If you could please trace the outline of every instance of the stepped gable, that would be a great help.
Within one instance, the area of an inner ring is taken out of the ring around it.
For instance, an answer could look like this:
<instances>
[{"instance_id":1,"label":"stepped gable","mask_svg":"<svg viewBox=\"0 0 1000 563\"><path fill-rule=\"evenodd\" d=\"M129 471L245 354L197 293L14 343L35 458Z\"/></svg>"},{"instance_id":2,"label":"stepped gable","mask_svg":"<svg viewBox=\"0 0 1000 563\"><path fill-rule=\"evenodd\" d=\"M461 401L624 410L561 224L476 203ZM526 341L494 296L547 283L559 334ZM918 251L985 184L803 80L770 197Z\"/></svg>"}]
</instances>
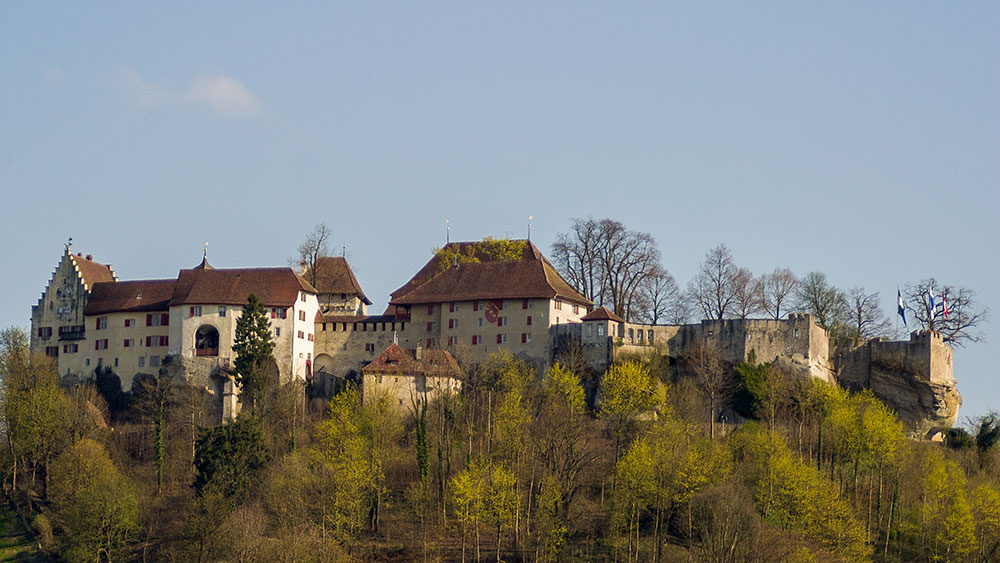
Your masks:
<instances>
[{"instance_id":1,"label":"stepped gable","mask_svg":"<svg viewBox=\"0 0 1000 563\"><path fill-rule=\"evenodd\" d=\"M165 280L146 280L115 282L104 282L95 284L92 290L84 312L85 316L116 312L167 310L174 292L176 280L171 279Z\"/></svg>"},{"instance_id":2,"label":"stepped gable","mask_svg":"<svg viewBox=\"0 0 1000 563\"><path fill-rule=\"evenodd\" d=\"M318 258L315 268L316 272L316 291L321 294L332 294L341 293L351 295L356 295L367 305L373 304L364 293L353 271L344 257L327 257ZM311 278L311 270L307 270L302 274L306 279Z\"/></svg>"},{"instance_id":3,"label":"stepped gable","mask_svg":"<svg viewBox=\"0 0 1000 563\"><path fill-rule=\"evenodd\" d=\"M416 359L414 355L402 349L397 343L393 343L361 370L366 374L387 374L462 378L463 374L456 360L446 350L430 349L421 351L421 359Z\"/></svg>"},{"instance_id":4,"label":"stepped gable","mask_svg":"<svg viewBox=\"0 0 1000 563\"><path fill-rule=\"evenodd\" d=\"M290 268L248 268L246 269L192 269L180 271L170 305L199 304L245 305L250 294L256 294L264 306L279 306L286 307L294 305L300 291L316 294L316 290L303 278Z\"/></svg>"},{"instance_id":5,"label":"stepped gable","mask_svg":"<svg viewBox=\"0 0 1000 563\"><path fill-rule=\"evenodd\" d=\"M609 320L615 322L624 323L625 321L620 317L605 307L601 306L586 315L579 320L584 321Z\"/></svg>"},{"instance_id":6,"label":"stepped gable","mask_svg":"<svg viewBox=\"0 0 1000 563\"><path fill-rule=\"evenodd\" d=\"M391 314L394 306L455 301L466 301L484 299L558 298L588 306L592 303L571 287L558 273L530 241L514 241L525 243L521 259L512 261L500 261L485 253L478 242L451 243L445 248L467 255L474 255L480 262L466 262L447 267L442 262L442 258L436 253L426 265L406 284L392 293L386 314Z\"/></svg>"},{"instance_id":7,"label":"stepped gable","mask_svg":"<svg viewBox=\"0 0 1000 563\"><path fill-rule=\"evenodd\" d=\"M79 253L75 255L70 253L69 256L86 288L91 290L96 283L110 282L114 282L118 279L111 266L94 261L91 255L84 256Z\"/></svg>"}]
</instances>

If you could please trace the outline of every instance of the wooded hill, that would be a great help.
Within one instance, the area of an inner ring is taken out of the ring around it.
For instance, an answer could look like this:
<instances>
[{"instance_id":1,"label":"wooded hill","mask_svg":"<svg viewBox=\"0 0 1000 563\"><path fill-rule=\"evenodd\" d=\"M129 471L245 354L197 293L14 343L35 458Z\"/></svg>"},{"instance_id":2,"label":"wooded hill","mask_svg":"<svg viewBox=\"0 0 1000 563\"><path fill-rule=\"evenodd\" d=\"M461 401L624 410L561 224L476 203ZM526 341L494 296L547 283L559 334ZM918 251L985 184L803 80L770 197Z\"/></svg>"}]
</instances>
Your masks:
<instances>
[{"instance_id":1,"label":"wooded hill","mask_svg":"<svg viewBox=\"0 0 1000 563\"><path fill-rule=\"evenodd\" d=\"M43 549L66 561L501 561L991 561L1000 556L1000 425L992 415L950 434L947 444L907 440L896 417L872 396L787 376L772 366L751 361L726 369L721 377L680 376L655 354L615 364L605 373L590 373L570 355L543 373L507 354L494 355L483 365L468 366L463 392L428 404L415 399L403 408L382 397L364 397L349 386L329 401L311 400L302 385L259 384L255 405L227 426L209 426L204 393L162 376L140 381L125 395L109 370L98 371L93 384L64 389L48 358L29 356L25 333L8 328L0 342L5 489L27 516ZM750 421L735 426L715 416L728 409Z\"/></svg>"}]
</instances>

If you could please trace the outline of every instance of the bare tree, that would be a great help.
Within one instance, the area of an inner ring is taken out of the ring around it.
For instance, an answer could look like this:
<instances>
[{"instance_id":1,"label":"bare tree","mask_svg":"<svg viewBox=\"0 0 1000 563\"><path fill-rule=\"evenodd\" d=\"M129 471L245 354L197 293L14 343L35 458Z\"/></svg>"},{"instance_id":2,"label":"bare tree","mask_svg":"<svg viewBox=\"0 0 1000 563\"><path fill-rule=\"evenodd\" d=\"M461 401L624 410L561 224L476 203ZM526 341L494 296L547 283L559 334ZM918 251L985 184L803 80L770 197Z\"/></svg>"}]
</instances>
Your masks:
<instances>
[{"instance_id":1,"label":"bare tree","mask_svg":"<svg viewBox=\"0 0 1000 563\"><path fill-rule=\"evenodd\" d=\"M627 230L622 223L610 219L592 220L575 219L572 233L561 234L553 247L553 259L569 282L595 303L608 306L618 315L630 321L637 317L640 311L639 301L641 288L660 268L660 254L655 241L650 234Z\"/></svg>"},{"instance_id":2,"label":"bare tree","mask_svg":"<svg viewBox=\"0 0 1000 563\"><path fill-rule=\"evenodd\" d=\"M979 342L985 337L979 329L981 324L988 321L990 316L989 308L981 306L977 301L975 293L971 288L940 285L933 277L912 285L908 285L905 290L906 308L912 318L923 328L941 333L944 341L961 346L968 342ZM933 304L931 298L931 289L934 293ZM947 316L945 312L945 304L947 304Z\"/></svg>"},{"instance_id":3,"label":"bare tree","mask_svg":"<svg viewBox=\"0 0 1000 563\"><path fill-rule=\"evenodd\" d=\"M603 302L604 282L603 270L599 262L600 222L588 217L588 219L572 219L571 233L560 233L552 248L552 257L555 264L566 280L588 299L597 303Z\"/></svg>"},{"instance_id":4,"label":"bare tree","mask_svg":"<svg viewBox=\"0 0 1000 563\"><path fill-rule=\"evenodd\" d=\"M723 406L731 397L735 388L735 379L732 373L723 363L720 352L715 342L710 340L694 348L685 356L684 361L685 366L693 377L697 388L704 398L708 406L710 437L715 439L715 424Z\"/></svg>"},{"instance_id":5,"label":"bare tree","mask_svg":"<svg viewBox=\"0 0 1000 563\"><path fill-rule=\"evenodd\" d=\"M786 268L777 268L770 274L764 274L761 278L762 302L763 309L769 317L779 321L786 313L794 297L799 285L799 281L792 271Z\"/></svg>"},{"instance_id":6,"label":"bare tree","mask_svg":"<svg viewBox=\"0 0 1000 563\"><path fill-rule=\"evenodd\" d=\"M690 282L688 292L692 299L696 301L701 308L705 316L710 319L721 319L732 315L735 297L735 278L739 270L733 260L732 255L728 248L723 244L708 252L695 279Z\"/></svg>"},{"instance_id":7,"label":"bare tree","mask_svg":"<svg viewBox=\"0 0 1000 563\"><path fill-rule=\"evenodd\" d=\"M762 288L761 281L753 275L749 269L740 266L733 277L733 313L736 318L742 319L746 319L761 311L762 307Z\"/></svg>"},{"instance_id":8,"label":"bare tree","mask_svg":"<svg viewBox=\"0 0 1000 563\"><path fill-rule=\"evenodd\" d=\"M821 272L813 271L808 274L801 281L797 291L798 307L808 313L812 315L817 325L832 333L843 323L847 312L846 299L843 293L827 281L826 275Z\"/></svg>"},{"instance_id":9,"label":"bare tree","mask_svg":"<svg viewBox=\"0 0 1000 563\"><path fill-rule=\"evenodd\" d=\"M330 240L332 236L332 232L326 224L322 222L316 225L299 247L297 260L294 260L306 276L307 280L315 287L317 281L322 273L320 267L321 259L330 255Z\"/></svg>"},{"instance_id":10,"label":"bare tree","mask_svg":"<svg viewBox=\"0 0 1000 563\"><path fill-rule=\"evenodd\" d=\"M854 287L847 292L845 296L848 316L850 320L846 328L847 336L866 339L886 335L889 331L890 323L879 303L879 296L877 292L869 294L861 287Z\"/></svg>"},{"instance_id":11,"label":"bare tree","mask_svg":"<svg viewBox=\"0 0 1000 563\"><path fill-rule=\"evenodd\" d=\"M639 304L637 317L641 322L650 324L671 323L682 314L684 296L672 275L663 268L657 268L657 270L649 276L640 288L638 299Z\"/></svg>"}]
</instances>

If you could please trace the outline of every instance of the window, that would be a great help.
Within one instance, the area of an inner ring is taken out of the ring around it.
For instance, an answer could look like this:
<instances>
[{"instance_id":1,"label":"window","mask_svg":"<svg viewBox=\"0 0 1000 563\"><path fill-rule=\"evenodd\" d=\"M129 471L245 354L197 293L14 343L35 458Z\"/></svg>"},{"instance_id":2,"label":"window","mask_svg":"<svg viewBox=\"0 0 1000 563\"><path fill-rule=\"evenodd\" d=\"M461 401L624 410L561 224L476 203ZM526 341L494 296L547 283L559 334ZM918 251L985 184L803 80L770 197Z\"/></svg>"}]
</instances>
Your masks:
<instances>
[{"instance_id":1,"label":"window","mask_svg":"<svg viewBox=\"0 0 1000 563\"><path fill-rule=\"evenodd\" d=\"M573 306L573 313L578 315L579 313L579 305L575 304Z\"/></svg>"},{"instance_id":2,"label":"window","mask_svg":"<svg viewBox=\"0 0 1000 563\"><path fill-rule=\"evenodd\" d=\"M427 314L429 315L433 315L434 313L434 305L432 304L427 306Z\"/></svg>"},{"instance_id":3,"label":"window","mask_svg":"<svg viewBox=\"0 0 1000 563\"><path fill-rule=\"evenodd\" d=\"M473 311L479 311L480 307L480 301L474 301L473 304Z\"/></svg>"},{"instance_id":4,"label":"window","mask_svg":"<svg viewBox=\"0 0 1000 563\"><path fill-rule=\"evenodd\" d=\"M527 309L528 309L529 304L529 300L525 299L522 302L522 309L526 310Z\"/></svg>"},{"instance_id":5,"label":"window","mask_svg":"<svg viewBox=\"0 0 1000 563\"><path fill-rule=\"evenodd\" d=\"M45 349L45 355L51 357L57 357L59 353L59 346L47 346Z\"/></svg>"},{"instance_id":6,"label":"window","mask_svg":"<svg viewBox=\"0 0 1000 563\"><path fill-rule=\"evenodd\" d=\"M522 333L521 338L521 342L523 343L527 343L528 341L528 334L526 333Z\"/></svg>"},{"instance_id":7,"label":"window","mask_svg":"<svg viewBox=\"0 0 1000 563\"><path fill-rule=\"evenodd\" d=\"M168 336L164 335L159 336L146 336L146 347L155 346L168 346Z\"/></svg>"},{"instance_id":8,"label":"window","mask_svg":"<svg viewBox=\"0 0 1000 563\"><path fill-rule=\"evenodd\" d=\"M426 341L426 348L430 348L434 346L435 342L435 338L427 338Z\"/></svg>"},{"instance_id":9,"label":"window","mask_svg":"<svg viewBox=\"0 0 1000 563\"><path fill-rule=\"evenodd\" d=\"M158 356L150 356L149 361L150 366L152 367L156 367L160 365L160 357Z\"/></svg>"},{"instance_id":10,"label":"window","mask_svg":"<svg viewBox=\"0 0 1000 563\"><path fill-rule=\"evenodd\" d=\"M75 344L64 344L63 347L63 353L74 353L78 352L78 344L73 343Z\"/></svg>"},{"instance_id":11,"label":"window","mask_svg":"<svg viewBox=\"0 0 1000 563\"><path fill-rule=\"evenodd\" d=\"M314 341L314 334L310 334L312 333L308 334L307 335L307 340L311 342Z\"/></svg>"},{"instance_id":12,"label":"window","mask_svg":"<svg viewBox=\"0 0 1000 563\"><path fill-rule=\"evenodd\" d=\"M634 340L634 333L633 329L629 328L628 331L628 337L630 341L633 340Z\"/></svg>"},{"instance_id":13,"label":"window","mask_svg":"<svg viewBox=\"0 0 1000 563\"><path fill-rule=\"evenodd\" d=\"M427 322L426 326L426 330L427 332L431 332L433 329L433 323L431 322Z\"/></svg>"},{"instance_id":14,"label":"window","mask_svg":"<svg viewBox=\"0 0 1000 563\"><path fill-rule=\"evenodd\" d=\"M145 357L143 356L138 358L138 366L140 367L144 367L145 363Z\"/></svg>"},{"instance_id":15,"label":"window","mask_svg":"<svg viewBox=\"0 0 1000 563\"><path fill-rule=\"evenodd\" d=\"M458 327L458 319L449 319L449 329L457 329Z\"/></svg>"},{"instance_id":16,"label":"window","mask_svg":"<svg viewBox=\"0 0 1000 563\"><path fill-rule=\"evenodd\" d=\"M506 333L498 333L497 336L497 344L502 344L507 342L507 337Z\"/></svg>"},{"instance_id":17,"label":"window","mask_svg":"<svg viewBox=\"0 0 1000 563\"><path fill-rule=\"evenodd\" d=\"M39 327L38 332L38 336L41 338L48 338L52 336L52 327Z\"/></svg>"},{"instance_id":18,"label":"window","mask_svg":"<svg viewBox=\"0 0 1000 563\"><path fill-rule=\"evenodd\" d=\"M504 326L508 324L507 317L498 317L498 318L497 322L498 326Z\"/></svg>"},{"instance_id":19,"label":"window","mask_svg":"<svg viewBox=\"0 0 1000 563\"><path fill-rule=\"evenodd\" d=\"M300 331L297 331L297 336L299 339L303 339L304 337L304 331Z\"/></svg>"},{"instance_id":20,"label":"window","mask_svg":"<svg viewBox=\"0 0 1000 563\"><path fill-rule=\"evenodd\" d=\"M453 346L455 337L453 336L449 336L448 338L447 345L449 346Z\"/></svg>"},{"instance_id":21,"label":"window","mask_svg":"<svg viewBox=\"0 0 1000 563\"><path fill-rule=\"evenodd\" d=\"M306 313L304 310L300 310L298 316L300 321L305 321L306 319Z\"/></svg>"},{"instance_id":22,"label":"window","mask_svg":"<svg viewBox=\"0 0 1000 563\"><path fill-rule=\"evenodd\" d=\"M647 338L650 343L652 343L654 338L654 332L651 328L647 333L648 338Z\"/></svg>"},{"instance_id":23,"label":"window","mask_svg":"<svg viewBox=\"0 0 1000 563\"><path fill-rule=\"evenodd\" d=\"M604 324L601 324L597 325L597 336L605 336L605 326Z\"/></svg>"},{"instance_id":24,"label":"window","mask_svg":"<svg viewBox=\"0 0 1000 563\"><path fill-rule=\"evenodd\" d=\"M287 312L285 308L271 308L271 319L285 319L287 316Z\"/></svg>"},{"instance_id":25,"label":"window","mask_svg":"<svg viewBox=\"0 0 1000 563\"><path fill-rule=\"evenodd\" d=\"M218 309L218 315L221 317L225 317L226 315L227 310L225 306L219 306Z\"/></svg>"},{"instance_id":26,"label":"window","mask_svg":"<svg viewBox=\"0 0 1000 563\"><path fill-rule=\"evenodd\" d=\"M124 326L127 327L131 327L135 325L135 319L124 319Z\"/></svg>"},{"instance_id":27,"label":"window","mask_svg":"<svg viewBox=\"0 0 1000 563\"><path fill-rule=\"evenodd\" d=\"M481 327L483 326L483 318L481 317L477 319L478 321L478 326Z\"/></svg>"},{"instance_id":28,"label":"window","mask_svg":"<svg viewBox=\"0 0 1000 563\"><path fill-rule=\"evenodd\" d=\"M123 347L129 348L135 346L134 341L134 339L124 339L123 343Z\"/></svg>"},{"instance_id":29,"label":"window","mask_svg":"<svg viewBox=\"0 0 1000 563\"><path fill-rule=\"evenodd\" d=\"M114 366L117 367L118 367L118 357L114 358Z\"/></svg>"},{"instance_id":30,"label":"window","mask_svg":"<svg viewBox=\"0 0 1000 563\"><path fill-rule=\"evenodd\" d=\"M147 314L146 319L146 326L169 326L169 314L167 313L157 314Z\"/></svg>"},{"instance_id":31,"label":"window","mask_svg":"<svg viewBox=\"0 0 1000 563\"><path fill-rule=\"evenodd\" d=\"M274 332L275 330L275 337L280 337L281 333L281 331L280 327L275 327Z\"/></svg>"},{"instance_id":32,"label":"window","mask_svg":"<svg viewBox=\"0 0 1000 563\"><path fill-rule=\"evenodd\" d=\"M307 300L306 295L305 293L300 293L300 299L303 303L304 302Z\"/></svg>"},{"instance_id":33,"label":"window","mask_svg":"<svg viewBox=\"0 0 1000 563\"><path fill-rule=\"evenodd\" d=\"M108 349L108 339L98 339L100 340L95 340L95 350L104 350Z\"/></svg>"},{"instance_id":34,"label":"window","mask_svg":"<svg viewBox=\"0 0 1000 563\"><path fill-rule=\"evenodd\" d=\"M562 308L562 300L560 299L556 299L554 306L554 309L557 310L561 310Z\"/></svg>"},{"instance_id":35,"label":"window","mask_svg":"<svg viewBox=\"0 0 1000 563\"><path fill-rule=\"evenodd\" d=\"M585 336L589 337L593 335L593 325L589 324L585 324Z\"/></svg>"},{"instance_id":36,"label":"window","mask_svg":"<svg viewBox=\"0 0 1000 563\"><path fill-rule=\"evenodd\" d=\"M456 310L456 303L452 302L449 305L449 312L454 313Z\"/></svg>"},{"instance_id":37,"label":"window","mask_svg":"<svg viewBox=\"0 0 1000 563\"><path fill-rule=\"evenodd\" d=\"M169 314L167 313L162 313L160 316L160 325L163 326L168 326L169 324Z\"/></svg>"},{"instance_id":38,"label":"window","mask_svg":"<svg viewBox=\"0 0 1000 563\"><path fill-rule=\"evenodd\" d=\"M99 330L106 329L107 327L107 317L100 317L96 319L96 329Z\"/></svg>"},{"instance_id":39,"label":"window","mask_svg":"<svg viewBox=\"0 0 1000 563\"><path fill-rule=\"evenodd\" d=\"M201 306L191 306L189 310L189 318L192 317L200 317L202 314L202 310Z\"/></svg>"},{"instance_id":40,"label":"window","mask_svg":"<svg viewBox=\"0 0 1000 563\"><path fill-rule=\"evenodd\" d=\"M532 324L532 316L529 315L527 318L526 323L527 326L531 326Z\"/></svg>"}]
</instances>

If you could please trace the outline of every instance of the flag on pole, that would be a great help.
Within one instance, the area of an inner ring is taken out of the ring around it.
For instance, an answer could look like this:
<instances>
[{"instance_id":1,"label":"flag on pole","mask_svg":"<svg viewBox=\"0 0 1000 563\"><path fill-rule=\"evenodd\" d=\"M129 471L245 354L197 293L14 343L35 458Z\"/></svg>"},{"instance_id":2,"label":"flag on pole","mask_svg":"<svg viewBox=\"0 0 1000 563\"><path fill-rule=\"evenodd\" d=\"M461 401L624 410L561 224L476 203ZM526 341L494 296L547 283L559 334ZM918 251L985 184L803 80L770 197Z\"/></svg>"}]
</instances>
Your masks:
<instances>
[{"instance_id":1,"label":"flag on pole","mask_svg":"<svg viewBox=\"0 0 1000 563\"><path fill-rule=\"evenodd\" d=\"M942 295L943 312L946 320L948 319L949 315L949 311L946 299L946 293Z\"/></svg>"},{"instance_id":2,"label":"flag on pole","mask_svg":"<svg viewBox=\"0 0 1000 563\"><path fill-rule=\"evenodd\" d=\"M935 306L935 302L932 285L929 285L928 289L929 307L929 316L931 321L935 320L936 315Z\"/></svg>"},{"instance_id":3,"label":"flag on pole","mask_svg":"<svg viewBox=\"0 0 1000 563\"><path fill-rule=\"evenodd\" d=\"M904 327L906 326L906 322L905 313L904 303L899 289L897 287L897 298L898 314L902 319L904 323Z\"/></svg>"}]
</instances>

